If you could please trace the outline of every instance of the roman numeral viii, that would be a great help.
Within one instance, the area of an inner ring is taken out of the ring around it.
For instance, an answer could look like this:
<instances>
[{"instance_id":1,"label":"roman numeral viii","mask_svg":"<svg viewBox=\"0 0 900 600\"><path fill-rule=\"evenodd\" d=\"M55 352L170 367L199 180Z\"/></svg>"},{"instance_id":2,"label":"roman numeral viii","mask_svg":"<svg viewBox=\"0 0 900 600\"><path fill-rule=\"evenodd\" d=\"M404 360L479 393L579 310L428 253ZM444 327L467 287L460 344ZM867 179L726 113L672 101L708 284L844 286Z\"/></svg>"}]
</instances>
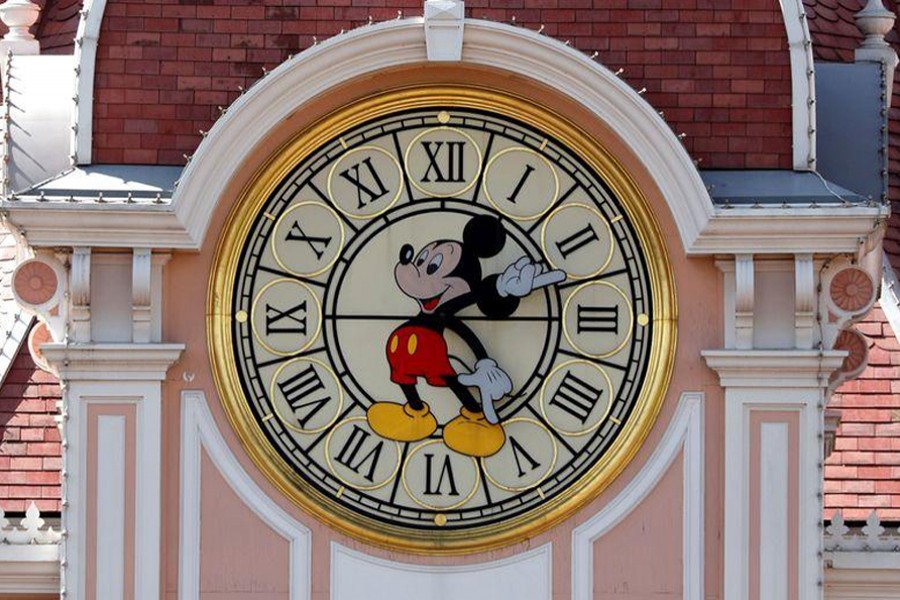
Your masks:
<instances>
[{"instance_id":1,"label":"roman numeral viii","mask_svg":"<svg viewBox=\"0 0 900 600\"><path fill-rule=\"evenodd\" d=\"M426 142L421 142L427 156L429 163L428 167L420 181L424 183L432 183L432 175L434 183L457 183L465 181L464 174L464 155L465 141L446 141Z\"/></svg>"},{"instance_id":2,"label":"roman numeral viii","mask_svg":"<svg viewBox=\"0 0 900 600\"><path fill-rule=\"evenodd\" d=\"M567 371L549 404L557 407L576 418L584 425L602 395L602 390L595 388L585 381Z\"/></svg>"},{"instance_id":3,"label":"roman numeral viii","mask_svg":"<svg viewBox=\"0 0 900 600\"><path fill-rule=\"evenodd\" d=\"M309 422L331 399L314 366L310 364L305 368L287 379L278 383L278 387L291 409L294 413L300 427L304 429Z\"/></svg>"},{"instance_id":4,"label":"roman numeral viii","mask_svg":"<svg viewBox=\"0 0 900 600\"><path fill-rule=\"evenodd\" d=\"M339 173L340 176L356 188L358 201L358 209L363 209L366 205L376 201L388 194L388 190L372 163L371 157L368 157Z\"/></svg>"}]
</instances>

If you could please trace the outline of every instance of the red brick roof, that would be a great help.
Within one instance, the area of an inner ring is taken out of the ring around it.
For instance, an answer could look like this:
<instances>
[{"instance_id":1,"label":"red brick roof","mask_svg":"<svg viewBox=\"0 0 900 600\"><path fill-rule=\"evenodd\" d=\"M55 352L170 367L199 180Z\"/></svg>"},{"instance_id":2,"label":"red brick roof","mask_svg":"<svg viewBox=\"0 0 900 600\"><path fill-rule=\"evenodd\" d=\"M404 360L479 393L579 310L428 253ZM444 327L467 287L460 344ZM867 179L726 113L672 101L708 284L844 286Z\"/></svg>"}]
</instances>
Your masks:
<instances>
[{"instance_id":1,"label":"red brick roof","mask_svg":"<svg viewBox=\"0 0 900 600\"><path fill-rule=\"evenodd\" d=\"M73 54L74 41L79 21L79 14L82 7L82 0L43 0L38 2L42 7L40 20L37 26L36 37L40 40L42 53L51 54Z\"/></svg>"},{"instance_id":2,"label":"red brick roof","mask_svg":"<svg viewBox=\"0 0 900 600\"><path fill-rule=\"evenodd\" d=\"M57 403L61 400L60 386L54 376L39 369L30 357L26 343L21 348L0 388L0 507L7 512L23 512L33 500L42 512L56 512L60 510L61 488L60 484L61 454L60 433L56 425Z\"/></svg>"},{"instance_id":3,"label":"red brick roof","mask_svg":"<svg viewBox=\"0 0 900 600\"><path fill-rule=\"evenodd\" d=\"M875 308L857 328L870 339L869 366L860 377L841 386L828 406L840 410L841 421L835 442L835 451L825 463L825 517L829 518L839 508L847 520L864 520L873 509L886 521L900 521L900 344L880 308ZM805 0L816 60L831 62L850 62L863 37L852 18L866 3L860 0ZM889 126L889 197L894 207L884 245L895 271L900 267L900 77L894 83ZM900 52L900 35L895 27L886 38ZM896 0L885 0L883 5L897 13Z\"/></svg>"},{"instance_id":4,"label":"red brick roof","mask_svg":"<svg viewBox=\"0 0 900 600\"><path fill-rule=\"evenodd\" d=\"M723 0L699 2L633 2L595 3L590 0L568 0L560 3L543 0L473 0L467 4L467 16L515 23L534 30L543 25L545 34L571 43L582 52L599 52L597 60L613 69L624 68L624 77L635 89L646 88L648 101L664 113L675 131L687 133L686 147L707 168L790 168L792 159L790 66L784 22L778 3L773 0ZM399 9L408 16L421 13L423 0L373 0L365 3L340 0L221 0L205 2L173 2L169 0L109 0L98 47L94 117L94 160L101 163L184 164L184 155L193 153L201 140L198 130L208 130L218 115L217 106L226 106L262 75L262 67L271 68L314 42L366 23L369 16L377 21L395 18Z\"/></svg>"}]
</instances>

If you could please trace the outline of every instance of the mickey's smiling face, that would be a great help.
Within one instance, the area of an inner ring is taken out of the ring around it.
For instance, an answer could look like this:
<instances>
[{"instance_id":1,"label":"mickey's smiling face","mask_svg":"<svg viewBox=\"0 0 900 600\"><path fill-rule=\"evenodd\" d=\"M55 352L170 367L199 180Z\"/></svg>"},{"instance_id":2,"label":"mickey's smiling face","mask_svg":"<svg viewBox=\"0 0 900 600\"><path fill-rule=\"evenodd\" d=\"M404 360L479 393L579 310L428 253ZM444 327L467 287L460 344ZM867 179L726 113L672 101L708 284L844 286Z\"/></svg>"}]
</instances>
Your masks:
<instances>
[{"instance_id":1,"label":"mickey's smiling face","mask_svg":"<svg viewBox=\"0 0 900 600\"><path fill-rule=\"evenodd\" d=\"M406 243L401 249L399 261L394 270L395 279L401 291L408 296L418 301L422 311L428 314L434 313L438 308L449 301L472 291L470 283L457 272L457 268L463 260L464 249L460 241L440 240L427 244L416 255L412 246Z\"/></svg>"}]
</instances>

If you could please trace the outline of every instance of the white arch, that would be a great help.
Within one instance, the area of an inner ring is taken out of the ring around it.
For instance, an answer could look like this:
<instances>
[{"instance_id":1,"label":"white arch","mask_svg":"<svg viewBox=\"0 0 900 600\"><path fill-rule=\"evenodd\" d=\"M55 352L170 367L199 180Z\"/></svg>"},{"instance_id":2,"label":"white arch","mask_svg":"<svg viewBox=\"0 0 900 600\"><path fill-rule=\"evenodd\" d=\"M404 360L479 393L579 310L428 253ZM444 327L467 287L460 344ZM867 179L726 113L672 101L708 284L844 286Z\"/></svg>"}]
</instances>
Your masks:
<instances>
[{"instance_id":1,"label":"white arch","mask_svg":"<svg viewBox=\"0 0 900 600\"><path fill-rule=\"evenodd\" d=\"M76 93L73 111L73 124L71 138L71 152L78 164L90 164L92 159L92 149L94 80L97 50L101 26L106 6L106 0L85 0L81 13L75 39L74 60L76 67Z\"/></svg>"},{"instance_id":2,"label":"white arch","mask_svg":"<svg viewBox=\"0 0 900 600\"><path fill-rule=\"evenodd\" d=\"M264 137L300 106L343 82L384 69L427 62L424 22L422 18L385 22L356 29L307 50L279 66L235 102L211 130L184 171L172 201L176 216L197 248L202 244L214 209L228 182L223 173L235 173ZM530 30L489 21L465 20L461 64L482 66L527 76L554 89L582 105L620 136L645 166L671 209L685 249L690 249L715 212L712 201L685 148L654 109L618 77L577 50Z\"/></svg>"},{"instance_id":3,"label":"white arch","mask_svg":"<svg viewBox=\"0 0 900 600\"><path fill-rule=\"evenodd\" d=\"M815 68L812 51L811 37L806 16L803 0L779 0L785 24L790 55L791 67L792 93L793 169L801 171L814 171L816 167L816 120L815 97Z\"/></svg>"}]
</instances>

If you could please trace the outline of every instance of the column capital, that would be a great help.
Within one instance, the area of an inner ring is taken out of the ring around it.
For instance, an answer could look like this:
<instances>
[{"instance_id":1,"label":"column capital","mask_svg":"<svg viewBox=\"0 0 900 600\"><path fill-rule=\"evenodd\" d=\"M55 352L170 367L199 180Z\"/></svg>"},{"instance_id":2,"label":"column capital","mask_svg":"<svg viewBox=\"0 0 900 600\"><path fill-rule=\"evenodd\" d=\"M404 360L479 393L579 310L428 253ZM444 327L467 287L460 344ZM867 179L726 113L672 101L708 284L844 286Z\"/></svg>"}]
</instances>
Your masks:
<instances>
[{"instance_id":1,"label":"column capital","mask_svg":"<svg viewBox=\"0 0 900 600\"><path fill-rule=\"evenodd\" d=\"M104 381L163 381L170 366L176 362L184 349L184 344L140 344L118 343L79 344L49 343L41 346L42 353L58 376L63 380Z\"/></svg>"},{"instance_id":2,"label":"column capital","mask_svg":"<svg viewBox=\"0 0 900 600\"><path fill-rule=\"evenodd\" d=\"M728 388L827 388L832 374L840 367L847 354L847 351L789 350L706 350L701 353L708 366L718 374L722 386Z\"/></svg>"}]
</instances>

